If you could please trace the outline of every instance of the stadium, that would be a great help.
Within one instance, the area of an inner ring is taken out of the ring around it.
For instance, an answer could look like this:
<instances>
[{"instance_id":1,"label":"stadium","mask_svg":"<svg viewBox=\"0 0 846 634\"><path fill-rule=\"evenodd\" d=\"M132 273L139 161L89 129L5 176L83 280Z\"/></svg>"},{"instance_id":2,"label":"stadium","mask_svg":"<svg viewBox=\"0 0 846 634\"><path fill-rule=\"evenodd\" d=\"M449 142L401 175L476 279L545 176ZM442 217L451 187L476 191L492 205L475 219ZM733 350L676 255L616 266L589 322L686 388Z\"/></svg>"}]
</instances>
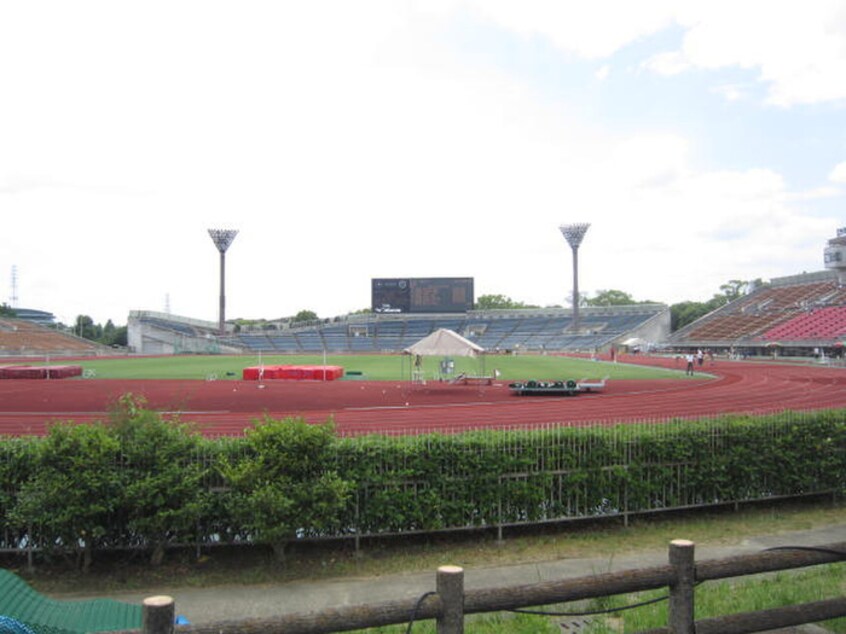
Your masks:
<instances>
[{"instance_id":1,"label":"stadium","mask_svg":"<svg viewBox=\"0 0 846 634\"><path fill-rule=\"evenodd\" d=\"M48 378L85 375L84 388L76 381L61 387L54 384L51 398L34 400L14 382L0 381L6 395L1 415L6 433L44 433L48 422L74 412L79 420L96 420L125 392L142 394L157 411L191 411L194 420L204 422L207 435L239 434L264 412L280 417L300 416L315 423L331 416L342 433L456 431L483 428L527 428L560 424L602 424L625 420L654 420L726 413L756 413L841 406L838 372L846 335L846 228L824 246L825 270L773 279L673 333L670 306L650 303L599 307L578 305L578 250L589 224L562 225L561 230L573 253L573 308L475 310L474 278L372 278L370 312L305 322L282 319L248 327L225 319L225 255L238 231L208 230L220 255L220 317L217 323L160 312L134 309L128 316L128 350L115 350L50 327L52 314L38 310L19 310L17 318L0 320L0 355L10 360L0 371L0 378ZM170 358L170 366L187 357L228 360L178 377L188 382L132 380L132 372L120 376L123 382L100 380L91 360L116 358ZM548 403L515 401L508 381L589 380L602 387L601 395ZM681 370L683 354L707 350L710 376L720 378L701 387L685 381L668 391L666 377L634 378L618 373L623 365ZM275 376L266 363L305 363L320 369L330 359L343 380L327 384L325 369L319 381L261 381L260 391L249 381L236 395L231 388L232 379L267 377ZM463 359L465 350L426 350L426 361L413 369L409 351L433 333L447 330L472 348L472 362ZM766 367L725 363L733 359L813 361L815 377L795 379L782 365ZM591 359L594 365L572 370L583 375L560 376L554 365L509 370L517 361L547 363L565 359ZM389 376L362 370L366 358L382 358L395 366ZM88 360L69 367L55 365L63 358ZM823 394L808 388L820 384Z\"/></svg>"},{"instance_id":2,"label":"stadium","mask_svg":"<svg viewBox=\"0 0 846 634\"><path fill-rule=\"evenodd\" d=\"M476 611L476 588L530 610L555 601L529 601L522 585L565 587L574 559L602 580L604 595L563 602L557 609L617 610L669 595L689 630L725 631L712 618L745 608L710 608L704 583L726 568L708 559L725 546L745 560L831 561L846 553L846 148L844 141L846 6L844 2L747 4L694 2L329 2L124 4L1 4L4 98L0 104L0 200L7 219L0 259L0 555L5 567L46 595L151 590L181 599L200 587L223 619L244 618L236 627L210 625L212 610L180 610L204 631L289 630L265 625L253 599L270 583L295 611L310 609L300 582L358 576L375 602L387 601L414 574L447 562L470 570L464 613ZM846 633L846 567L823 567L820 590L802 574L755 576L806 591L796 602L766 584L753 597L768 614L840 608ZM440 579L416 586L392 625L456 614L462 594L440 592ZM652 567L659 587L625 596L605 581L623 562ZM667 618L634 626L621 612L588 632L680 630ZM12 599L8 576L0 573L0 634ZM729 600L747 593L733 581L715 589ZM518 634L567 631L560 622Z\"/></svg>"},{"instance_id":3,"label":"stadium","mask_svg":"<svg viewBox=\"0 0 846 634\"><path fill-rule=\"evenodd\" d=\"M210 228L209 233L220 256L220 310L218 323L160 312L133 309L128 316L128 349L116 350L51 328L52 313L18 308L17 317L0 320L0 355L11 360L0 372L2 378L97 377L97 369L84 362L69 368L56 365L58 359L167 358L203 357L236 360L224 366L177 377L204 381L191 387L147 380L133 385L131 371L122 384L88 380L86 386L52 387L55 395L39 412L32 411L16 430L44 430L47 422L68 412L85 412L84 421L101 416L123 391L143 394L158 411L192 411L196 419L214 420L219 426L208 434L238 433L263 411L279 416L302 416L313 421L331 415L346 433L355 433L353 425L344 426L360 408L371 408L369 420L386 417L391 421L362 427L412 433L428 430L423 414L386 409L400 407L408 411L417 401L429 408L498 402L496 415L486 414L470 425L467 409L455 421L449 411L439 414L439 430L472 428L546 425L680 417L687 411L703 414L761 412L760 401L768 402L768 412L789 407L808 409L838 404L805 388L799 396L780 386L770 398L761 395L757 367L721 363L734 359L814 361L818 373L840 365L846 334L846 227L823 248L825 270L774 279L750 288L747 293L672 333L669 305L648 303L613 306L583 306L579 296L578 253L589 223L560 226L573 255L572 308L476 310L473 278L372 278L369 312L303 322L287 318L250 325L226 320L225 256L238 231ZM684 354L706 350L715 376L740 388L732 395L715 399L712 409L691 405L690 382L675 390L679 399L632 399L619 413L608 407L609 398L663 391L667 382L648 388L617 372L619 362L679 371ZM589 380L602 387L603 405L597 408L598 398L575 399L566 406L516 403L508 381ZM292 386L290 381L261 381L261 392L248 397L251 385L235 397L224 379L273 378L276 371L264 368L269 359L304 359L313 368L325 367L330 356L341 381L327 386L325 368L318 386ZM556 369L510 369L516 360L591 359L596 367L578 369L584 376L555 376ZM414 368L409 354L420 341L445 330L469 349L426 349ZM15 433L14 415L33 408L12 382L2 382L11 392L5 402L7 432ZM396 359L397 371L376 381L360 368L363 356ZM463 359L455 370L455 358L466 354L477 359L470 365ZM312 403L301 395L314 389ZM837 373L820 381L840 381ZM385 387L387 378L400 381Z\"/></svg>"},{"instance_id":4,"label":"stadium","mask_svg":"<svg viewBox=\"0 0 846 634\"><path fill-rule=\"evenodd\" d=\"M126 508L99 520L99 548L145 547L160 553L165 546L190 543L198 548L259 542L278 548L305 540L351 540L358 550L363 539L448 531L494 531L500 540L507 529L600 518L628 520L634 515L786 499L832 497L844 490L846 379L839 357L846 328L846 292L842 289L846 231L841 229L825 248L826 271L772 280L683 329L670 333L670 307L662 304L509 310L474 310L473 278L373 278L371 312L308 323L278 322L255 331L225 321L224 251L221 247L221 314L218 323L141 310L129 314L129 353L102 347L25 319L0 319L0 420L5 520L2 548L18 553L66 540L45 513L67 504L67 485L55 486L52 467L40 470L32 452L80 446L90 456L96 435L120 434L119 441L79 464L74 453L54 456L60 479L79 472L80 496L98 499L85 475L91 468L151 489L142 493L168 502L145 509L113 492ZM239 513L260 501L257 492L230 468L255 458L286 487L273 494L284 498L304 486L289 517L286 503L271 512L275 529ZM145 532L159 514L186 519L163 537ZM685 353L708 349L692 376L684 376ZM327 474L342 484L328 488L319 512L310 507ZM21 507L31 490L56 492L56 500L39 497L38 507ZM451 333L447 347L418 348L436 333ZM134 467L127 458L132 438L146 449ZM176 485L181 495L169 497L151 490ZM574 246L574 293L577 297L577 250ZM132 518L141 511L151 515L137 525Z\"/></svg>"},{"instance_id":5,"label":"stadium","mask_svg":"<svg viewBox=\"0 0 846 634\"><path fill-rule=\"evenodd\" d=\"M282 319L251 327L225 321L224 258L228 244L221 245L221 311L218 323L149 310L132 310L128 317L128 353L134 355L223 354L396 354L440 328L452 330L492 353L512 354L577 353L597 354L633 348L678 352L704 348L723 355L807 357L825 354L839 358L846 329L846 228L840 229L824 248L825 270L773 279L750 289L745 295L675 332L670 332L670 309L666 304L635 304L624 306L592 307L573 302L574 308L551 308L474 311L473 278L397 278L372 280L371 313L338 316L306 323ZM116 353L68 333L59 333L50 328L53 314L42 310L16 309L16 319L0 323L0 354L6 357L105 355ZM578 243L574 246L573 295L578 298Z\"/></svg>"},{"instance_id":6,"label":"stadium","mask_svg":"<svg viewBox=\"0 0 846 634\"><path fill-rule=\"evenodd\" d=\"M360 315L349 315L311 324L279 323L270 330L246 331L229 325L222 335L218 324L149 311L133 311L129 317L129 348L140 354L223 353L243 354L268 353L398 353L440 327L453 330L489 351L537 353L594 353L629 347L660 348L675 351L706 349L722 354L754 356L820 357L821 353L840 358L846 327L846 228L827 243L824 252L825 270L774 279L678 331L670 333L670 307L662 304L636 304L628 306L567 308L485 311L472 310L473 279L467 278L373 280L372 313ZM415 297L429 300L410 303L413 283ZM574 272L574 295L578 294L578 280ZM405 293L398 293L399 284L405 284Z\"/></svg>"}]
</instances>

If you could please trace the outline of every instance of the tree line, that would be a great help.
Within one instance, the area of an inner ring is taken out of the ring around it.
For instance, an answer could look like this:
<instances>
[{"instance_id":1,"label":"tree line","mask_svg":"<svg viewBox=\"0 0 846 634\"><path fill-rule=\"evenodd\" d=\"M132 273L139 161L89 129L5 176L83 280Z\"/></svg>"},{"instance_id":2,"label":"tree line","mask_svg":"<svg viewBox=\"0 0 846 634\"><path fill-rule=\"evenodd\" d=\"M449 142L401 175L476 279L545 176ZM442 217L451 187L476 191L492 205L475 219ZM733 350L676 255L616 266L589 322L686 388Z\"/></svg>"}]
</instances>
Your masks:
<instances>
[{"instance_id":1,"label":"tree line","mask_svg":"<svg viewBox=\"0 0 846 634\"><path fill-rule=\"evenodd\" d=\"M719 291L706 301L686 301L670 305L671 319L671 330L675 331L691 323L728 303L741 297L763 282L759 279L751 281L731 280L720 286ZM579 299L579 305L585 307L600 307L662 303L653 300L637 301L630 294L620 290L610 289L608 290L599 290L593 297L583 293ZM479 295L475 307L480 310L511 309L522 309L541 308L538 306L516 301L505 295L498 294Z\"/></svg>"},{"instance_id":2,"label":"tree line","mask_svg":"<svg viewBox=\"0 0 846 634\"><path fill-rule=\"evenodd\" d=\"M125 347L128 341L127 330L127 326L116 326L110 318L104 325L95 323L91 317L87 315L78 315L75 321L74 325L71 329L73 333L82 338L109 346L114 346Z\"/></svg>"}]
</instances>

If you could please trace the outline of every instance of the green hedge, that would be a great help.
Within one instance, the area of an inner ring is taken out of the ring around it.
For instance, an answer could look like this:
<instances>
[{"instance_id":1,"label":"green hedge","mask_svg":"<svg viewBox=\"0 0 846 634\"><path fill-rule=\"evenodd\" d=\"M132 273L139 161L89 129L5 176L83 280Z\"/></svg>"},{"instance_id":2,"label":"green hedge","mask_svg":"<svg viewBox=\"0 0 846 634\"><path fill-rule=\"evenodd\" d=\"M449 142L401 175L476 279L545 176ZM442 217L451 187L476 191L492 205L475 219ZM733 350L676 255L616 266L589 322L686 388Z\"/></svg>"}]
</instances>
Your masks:
<instances>
[{"instance_id":1,"label":"green hedge","mask_svg":"<svg viewBox=\"0 0 846 634\"><path fill-rule=\"evenodd\" d=\"M241 438L206 439L187 424L162 418L127 396L108 422L88 425L57 424L46 437L0 439L0 504L4 547L75 554L85 567L97 549L133 546L148 548L156 562L172 543L251 541L271 544L279 555L289 541L304 537L358 535L501 525L658 510L846 489L846 411L782 414L764 417L732 416L705 420L590 427L560 427L530 431L481 431L452 435L335 437L331 424L312 426L296 420L256 422L256 430Z\"/></svg>"},{"instance_id":2,"label":"green hedge","mask_svg":"<svg viewBox=\"0 0 846 634\"><path fill-rule=\"evenodd\" d=\"M733 417L696 421L671 421L659 424L583 428L563 427L537 431L475 432L461 435L390 438L375 437L338 440L338 471L359 485L355 527L364 532L422 530L529 522L740 501L843 489L846 484L846 417L841 411L806 414L787 413L766 417Z\"/></svg>"}]
</instances>

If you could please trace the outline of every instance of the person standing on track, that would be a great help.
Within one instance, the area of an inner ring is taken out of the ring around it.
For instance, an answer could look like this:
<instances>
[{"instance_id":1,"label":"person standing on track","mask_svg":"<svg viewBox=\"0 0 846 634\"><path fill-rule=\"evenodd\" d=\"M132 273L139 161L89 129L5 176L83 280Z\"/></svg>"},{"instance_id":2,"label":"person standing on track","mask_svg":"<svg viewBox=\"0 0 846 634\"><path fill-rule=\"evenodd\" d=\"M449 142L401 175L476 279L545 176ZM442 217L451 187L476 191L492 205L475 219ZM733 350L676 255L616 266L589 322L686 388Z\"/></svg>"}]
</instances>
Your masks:
<instances>
[{"instance_id":1,"label":"person standing on track","mask_svg":"<svg viewBox=\"0 0 846 634\"><path fill-rule=\"evenodd\" d=\"M688 352L685 357L687 365L686 368L686 375L694 375L695 356L692 352Z\"/></svg>"}]
</instances>

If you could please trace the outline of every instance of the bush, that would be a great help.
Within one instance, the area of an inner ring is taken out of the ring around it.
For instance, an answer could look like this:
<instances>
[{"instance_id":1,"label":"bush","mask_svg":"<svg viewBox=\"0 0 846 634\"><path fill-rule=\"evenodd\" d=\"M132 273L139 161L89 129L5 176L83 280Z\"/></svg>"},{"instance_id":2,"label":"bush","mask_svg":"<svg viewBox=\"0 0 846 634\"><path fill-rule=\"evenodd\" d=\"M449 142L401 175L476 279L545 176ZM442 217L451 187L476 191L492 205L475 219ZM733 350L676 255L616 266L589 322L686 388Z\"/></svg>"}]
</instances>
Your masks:
<instances>
[{"instance_id":1,"label":"bush","mask_svg":"<svg viewBox=\"0 0 846 634\"><path fill-rule=\"evenodd\" d=\"M274 420L268 418L246 432L244 454L235 462L222 465L224 478L232 486L234 507L242 523L256 541L270 544L279 560L283 560L287 543L299 537L333 533L339 529L338 522L350 491L350 485L326 466L331 463L334 433L331 424L311 425L298 419Z\"/></svg>"},{"instance_id":2,"label":"bush","mask_svg":"<svg viewBox=\"0 0 846 634\"><path fill-rule=\"evenodd\" d=\"M110 430L120 444L120 510L122 519L132 541L152 548L151 563L157 565L162 563L167 543L186 539L196 535L198 518L207 502L208 494L202 486L208 468L198 460L198 449L201 438L191 427L176 420L165 420L155 412L143 409L144 401L129 395L122 398L112 415Z\"/></svg>"},{"instance_id":3,"label":"bush","mask_svg":"<svg viewBox=\"0 0 846 634\"><path fill-rule=\"evenodd\" d=\"M91 564L95 549L108 543L114 536L110 531L115 511L121 499L121 478L118 468L119 442L102 424L79 425L58 424L51 427L45 439L36 445L31 476L22 485L10 514L10 521L18 527L27 529L29 540L46 551L77 552L82 570L87 571Z\"/></svg>"},{"instance_id":4,"label":"bush","mask_svg":"<svg viewBox=\"0 0 846 634\"><path fill-rule=\"evenodd\" d=\"M153 561L160 561L168 544L193 540L267 543L281 560L290 541L308 537L375 534L485 526L608 515L762 499L778 496L845 491L846 479L846 412L833 411L760 417L732 416L700 421L670 421L659 424L515 431L480 431L454 435L336 438L331 424L311 425L297 419L260 421L241 438L203 439L189 426L144 409L142 402L129 396L121 401L109 425L55 425L45 438L0 440L4 460L0 467L0 504L5 516L4 546L19 549L24 542L48 551L77 552L86 568L97 547L140 546L151 549Z\"/></svg>"}]
</instances>

